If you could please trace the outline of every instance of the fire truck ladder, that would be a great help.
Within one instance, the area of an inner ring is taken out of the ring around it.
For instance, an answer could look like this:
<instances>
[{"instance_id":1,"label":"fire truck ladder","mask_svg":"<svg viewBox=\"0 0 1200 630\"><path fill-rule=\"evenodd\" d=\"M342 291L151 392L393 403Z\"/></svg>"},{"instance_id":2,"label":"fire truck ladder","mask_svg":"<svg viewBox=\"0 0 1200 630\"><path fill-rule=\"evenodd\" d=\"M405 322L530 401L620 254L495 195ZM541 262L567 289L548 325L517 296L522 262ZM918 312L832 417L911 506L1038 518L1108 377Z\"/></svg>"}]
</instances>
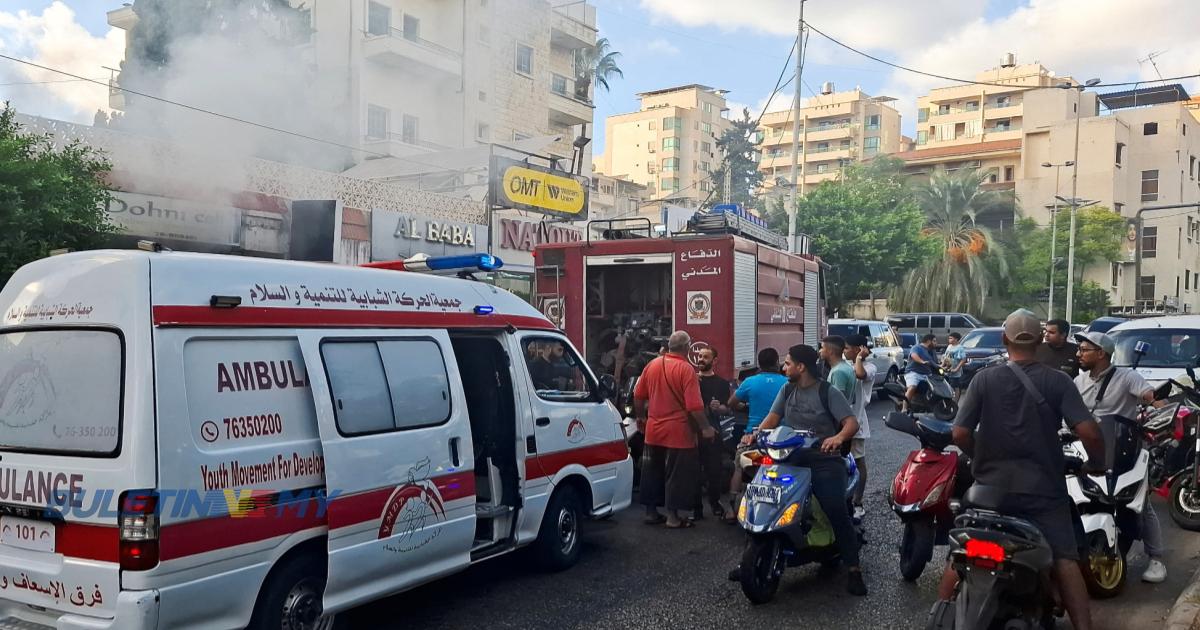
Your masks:
<instances>
[{"instance_id":1,"label":"fire truck ladder","mask_svg":"<svg viewBox=\"0 0 1200 630\"><path fill-rule=\"evenodd\" d=\"M736 214L724 212L697 212L688 223L688 232L693 233L716 234L734 234L783 250L787 250L787 241L785 237Z\"/></svg>"}]
</instances>

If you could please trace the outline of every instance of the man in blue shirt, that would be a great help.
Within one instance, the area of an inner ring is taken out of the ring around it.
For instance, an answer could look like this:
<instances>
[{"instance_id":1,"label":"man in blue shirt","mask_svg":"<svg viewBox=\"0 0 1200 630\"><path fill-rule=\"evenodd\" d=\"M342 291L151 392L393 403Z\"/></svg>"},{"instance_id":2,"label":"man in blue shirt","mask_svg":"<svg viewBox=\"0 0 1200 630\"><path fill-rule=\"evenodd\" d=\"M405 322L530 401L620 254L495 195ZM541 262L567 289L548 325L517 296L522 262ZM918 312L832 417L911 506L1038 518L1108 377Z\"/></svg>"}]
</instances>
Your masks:
<instances>
[{"instance_id":1,"label":"man in blue shirt","mask_svg":"<svg viewBox=\"0 0 1200 630\"><path fill-rule=\"evenodd\" d=\"M954 391L956 399L960 396L964 388L962 387L963 367L967 360L966 350L961 344L962 334L952 331L948 336L948 345L943 362L948 370L948 381Z\"/></svg>"},{"instance_id":2,"label":"man in blue shirt","mask_svg":"<svg viewBox=\"0 0 1200 630\"><path fill-rule=\"evenodd\" d=\"M920 344L913 347L909 357L910 361L905 378L907 387L906 398L910 404L916 397L920 384L928 380L928 376L932 373L932 366L936 365L933 348L936 342L936 335L928 334L921 338Z\"/></svg>"},{"instance_id":3,"label":"man in blue shirt","mask_svg":"<svg viewBox=\"0 0 1200 630\"><path fill-rule=\"evenodd\" d=\"M748 421L741 444L736 453L734 470L730 485L730 492L734 499L731 511L726 513L726 522L736 522L737 505L736 498L741 491L743 462L741 462L746 447L750 444L753 432L768 414L780 391L788 382L786 377L779 372L779 354L774 348L765 348L758 353L759 372L743 381L728 401L728 408L735 410L748 409Z\"/></svg>"}]
</instances>

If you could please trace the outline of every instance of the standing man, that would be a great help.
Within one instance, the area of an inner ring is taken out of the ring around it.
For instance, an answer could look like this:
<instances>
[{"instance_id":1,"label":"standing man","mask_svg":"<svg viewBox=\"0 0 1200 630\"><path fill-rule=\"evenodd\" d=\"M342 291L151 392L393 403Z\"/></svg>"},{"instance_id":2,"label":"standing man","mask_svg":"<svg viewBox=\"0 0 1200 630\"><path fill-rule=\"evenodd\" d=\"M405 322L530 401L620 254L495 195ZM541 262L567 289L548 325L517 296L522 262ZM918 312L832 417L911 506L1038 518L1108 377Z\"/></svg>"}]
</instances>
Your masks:
<instances>
[{"instance_id":1,"label":"standing man","mask_svg":"<svg viewBox=\"0 0 1200 630\"><path fill-rule=\"evenodd\" d=\"M933 348L936 342L936 334L927 334L922 337L919 345L913 347L910 353L908 370L905 375L905 380L907 387L906 398L910 405L915 398L920 384L927 381L929 376L932 372L932 366L936 364Z\"/></svg>"},{"instance_id":2,"label":"standing man","mask_svg":"<svg viewBox=\"0 0 1200 630\"><path fill-rule=\"evenodd\" d=\"M1078 346L1069 340L1070 330L1070 325L1067 321L1060 319L1054 319L1046 323L1044 331L1044 343L1038 346L1037 360L1046 366L1063 371L1073 378L1078 377L1080 366L1079 356L1077 356Z\"/></svg>"},{"instance_id":3,"label":"standing man","mask_svg":"<svg viewBox=\"0 0 1200 630\"><path fill-rule=\"evenodd\" d=\"M692 341L685 331L676 331L669 338L666 354L648 363L634 388L635 416L645 423L645 445L643 449L640 498L646 508L646 524L664 524L673 529L691 527L692 523L680 517L678 512L693 509L699 476L699 462L697 450L697 435L709 440L716 435L708 423L700 393L698 379L686 357ZM656 508L663 504L668 512L665 518Z\"/></svg>"},{"instance_id":4,"label":"standing man","mask_svg":"<svg viewBox=\"0 0 1200 630\"><path fill-rule=\"evenodd\" d=\"M962 388L963 367L967 361L966 350L961 344L962 335L956 331L948 334L948 346L943 360L948 370L948 382L954 391L956 401L961 396Z\"/></svg>"},{"instance_id":5,"label":"standing man","mask_svg":"<svg viewBox=\"0 0 1200 630\"><path fill-rule=\"evenodd\" d=\"M1160 408L1164 401L1155 401L1154 390L1136 370L1112 366L1111 359L1116 345L1107 334L1099 332L1076 335L1079 363L1083 370L1074 380L1086 405L1100 422L1112 422L1106 416L1114 415L1133 420L1137 418L1139 404L1150 404ZM1152 583L1161 583L1166 579L1167 571L1164 563L1161 525L1148 493L1141 514L1141 536L1149 563L1141 580Z\"/></svg>"},{"instance_id":6,"label":"standing man","mask_svg":"<svg viewBox=\"0 0 1200 630\"><path fill-rule=\"evenodd\" d=\"M843 394L848 401L853 400L857 382L853 369L844 356L846 345L845 339L840 336L827 336L821 341L820 356L827 368L826 380Z\"/></svg>"},{"instance_id":7,"label":"standing man","mask_svg":"<svg viewBox=\"0 0 1200 630\"><path fill-rule=\"evenodd\" d=\"M782 423L794 429L812 431L820 441L820 448L798 449L787 459L788 464L810 468L812 475L812 494L818 500L834 532L842 562L848 567L847 592L857 596L867 595L859 558L859 537L845 504L845 491L848 481L848 472L841 454L843 446L858 432L858 423L846 398L836 387L823 384L817 376L818 351L807 345L797 345L790 348L784 363L784 371L789 383L780 391L770 412L758 428L760 432L772 430ZM821 390L827 386L828 407L822 402Z\"/></svg>"},{"instance_id":8,"label":"standing man","mask_svg":"<svg viewBox=\"0 0 1200 630\"><path fill-rule=\"evenodd\" d=\"M846 345L844 356L847 362L852 362L856 381L855 394L850 400L859 428L851 443L851 453L855 460L859 471L859 478L853 494L854 519L862 519L865 514L863 503L867 473L865 441L870 437L869 420L867 414L867 407L873 394L877 368L870 360L871 352L867 345L867 337L858 334L845 337Z\"/></svg>"},{"instance_id":9,"label":"standing man","mask_svg":"<svg viewBox=\"0 0 1200 630\"><path fill-rule=\"evenodd\" d=\"M698 357L699 387L702 400L706 406L706 412L709 423L717 435L713 438L700 440L699 451L702 484L711 512L715 518L723 518L725 513L721 500L725 484L720 438L720 420L722 416L730 414L730 410L726 403L731 394L731 383L715 374L714 365L718 355L717 350L710 347L699 350ZM697 492L693 521L702 517L701 492Z\"/></svg>"},{"instance_id":10,"label":"standing man","mask_svg":"<svg viewBox=\"0 0 1200 630\"><path fill-rule=\"evenodd\" d=\"M759 372L742 381L728 402L728 406L736 410L747 409L748 420L744 435L734 457L734 470L730 482L731 510L726 516L726 522L732 523L736 522L737 505L736 498L741 491L743 468L749 465L748 460L743 461L755 431L769 412L779 392L787 383L787 378L779 372L779 354L774 348L765 348L759 351L757 358Z\"/></svg>"},{"instance_id":11,"label":"standing man","mask_svg":"<svg viewBox=\"0 0 1200 630\"><path fill-rule=\"evenodd\" d=\"M1063 372L1048 368L1035 360L1042 334L1037 316L1022 308L1005 318L1003 340L1011 359L1008 365L980 371L972 380L962 400L953 431L954 443L970 457L974 482L1007 491L999 512L1033 522L1048 542L1054 558L1053 571L1064 605L1076 630L1091 630L1089 596L1081 573L1071 505L1064 476L1064 463L1058 433L1063 421L1078 435L1087 450L1089 462L1104 462L1104 446L1101 431L1070 379ZM949 562L938 590L943 603L954 598L958 574Z\"/></svg>"}]
</instances>

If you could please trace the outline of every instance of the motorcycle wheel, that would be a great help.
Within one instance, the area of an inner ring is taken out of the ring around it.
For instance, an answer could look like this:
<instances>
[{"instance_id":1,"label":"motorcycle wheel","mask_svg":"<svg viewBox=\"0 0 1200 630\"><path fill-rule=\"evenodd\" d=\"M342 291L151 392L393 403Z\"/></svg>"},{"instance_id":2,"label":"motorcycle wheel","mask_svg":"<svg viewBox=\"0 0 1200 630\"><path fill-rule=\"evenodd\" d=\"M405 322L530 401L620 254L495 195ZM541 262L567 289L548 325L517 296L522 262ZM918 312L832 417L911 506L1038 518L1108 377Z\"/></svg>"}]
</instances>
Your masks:
<instances>
[{"instance_id":1,"label":"motorcycle wheel","mask_svg":"<svg viewBox=\"0 0 1200 630\"><path fill-rule=\"evenodd\" d=\"M914 520L906 524L899 552L900 562L900 571L904 580L910 582L914 582L919 578L928 562L932 557L936 532L932 519Z\"/></svg>"},{"instance_id":2,"label":"motorcycle wheel","mask_svg":"<svg viewBox=\"0 0 1200 630\"><path fill-rule=\"evenodd\" d=\"M1089 594L1095 599L1106 599L1114 597L1122 592L1126 584L1127 568L1125 555L1118 549L1110 548L1102 533L1095 532L1089 536L1087 556L1081 560L1080 566Z\"/></svg>"},{"instance_id":3,"label":"motorcycle wheel","mask_svg":"<svg viewBox=\"0 0 1200 630\"><path fill-rule=\"evenodd\" d=\"M777 537L764 538L751 538L747 543L740 565L740 581L744 594L753 604L762 604L771 601L777 591L783 572L783 556L781 543Z\"/></svg>"},{"instance_id":4,"label":"motorcycle wheel","mask_svg":"<svg viewBox=\"0 0 1200 630\"><path fill-rule=\"evenodd\" d=\"M932 409L934 415L936 419L948 422L953 422L957 414L957 405L953 400L945 399L939 399Z\"/></svg>"},{"instance_id":5,"label":"motorcycle wheel","mask_svg":"<svg viewBox=\"0 0 1200 630\"><path fill-rule=\"evenodd\" d=\"M1184 529L1192 531L1200 531L1200 491L1192 481L1190 473L1186 472L1172 482L1170 494L1170 514L1175 523Z\"/></svg>"}]
</instances>

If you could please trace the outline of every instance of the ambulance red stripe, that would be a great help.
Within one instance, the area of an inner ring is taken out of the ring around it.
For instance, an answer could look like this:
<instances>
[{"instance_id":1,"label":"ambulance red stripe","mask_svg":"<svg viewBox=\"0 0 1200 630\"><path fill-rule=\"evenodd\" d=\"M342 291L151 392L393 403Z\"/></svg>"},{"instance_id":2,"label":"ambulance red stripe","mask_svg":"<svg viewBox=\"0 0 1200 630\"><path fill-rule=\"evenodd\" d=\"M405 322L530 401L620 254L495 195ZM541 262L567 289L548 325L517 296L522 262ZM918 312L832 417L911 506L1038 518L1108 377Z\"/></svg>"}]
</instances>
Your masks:
<instances>
[{"instance_id":1,"label":"ambulance red stripe","mask_svg":"<svg viewBox=\"0 0 1200 630\"><path fill-rule=\"evenodd\" d=\"M287 308L240 306L233 308L212 308L208 306L176 306L160 305L153 308L154 325L164 327L247 327L345 328L366 327L492 329L510 326L518 329L537 330L557 330L550 322L536 317L498 313L483 315L459 312L422 312L378 311L339 309Z\"/></svg>"},{"instance_id":2,"label":"ambulance red stripe","mask_svg":"<svg viewBox=\"0 0 1200 630\"><path fill-rule=\"evenodd\" d=\"M165 561L286 535L327 524L325 515L318 516L317 499L309 499L301 510L300 503L279 511L276 507L265 508L265 514L235 517L224 515L162 526L160 534L160 558ZM67 522L58 524L55 551L69 557L108 562L118 562L119 530L114 526ZM550 477L569 465L575 464L590 467L621 462L628 454L627 446L621 440L526 458L526 473L529 480ZM395 487L391 486L333 498L328 526L334 529L346 527L379 518ZM468 471L432 478L445 503L475 495L474 473Z\"/></svg>"}]
</instances>

